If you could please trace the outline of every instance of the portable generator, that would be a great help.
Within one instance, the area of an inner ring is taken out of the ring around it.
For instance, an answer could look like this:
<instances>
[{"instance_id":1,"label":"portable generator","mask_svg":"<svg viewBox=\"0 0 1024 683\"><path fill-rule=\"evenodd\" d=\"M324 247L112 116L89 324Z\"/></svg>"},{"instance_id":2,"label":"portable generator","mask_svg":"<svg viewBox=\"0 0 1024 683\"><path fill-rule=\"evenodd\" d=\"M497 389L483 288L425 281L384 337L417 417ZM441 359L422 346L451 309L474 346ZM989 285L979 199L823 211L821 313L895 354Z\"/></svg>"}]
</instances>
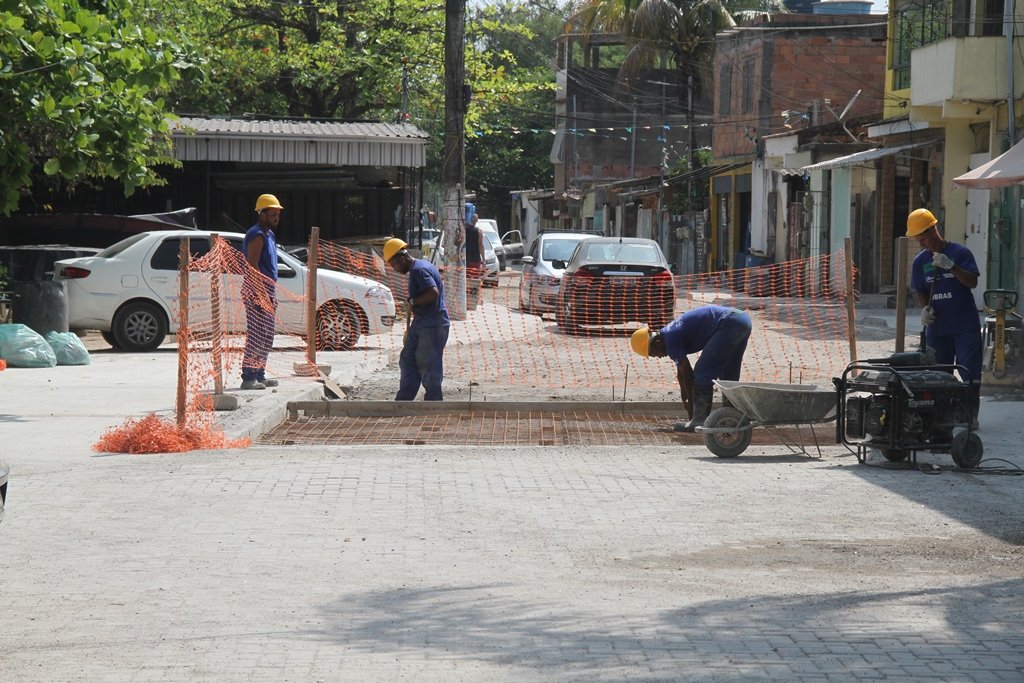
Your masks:
<instances>
[{"instance_id":1,"label":"portable generator","mask_svg":"<svg viewBox=\"0 0 1024 683\"><path fill-rule=\"evenodd\" d=\"M871 359L849 363L841 377L833 380L837 390L837 442L855 448L860 462L865 462L870 449L878 449L887 460L895 462L910 458L915 463L917 451L949 452L958 467L975 468L982 459L983 448L981 439L971 428L974 411L975 392L972 384L960 380L952 373L956 369L962 378L968 376L964 366L934 364L934 354L929 350L898 353L884 359Z\"/></svg>"}]
</instances>

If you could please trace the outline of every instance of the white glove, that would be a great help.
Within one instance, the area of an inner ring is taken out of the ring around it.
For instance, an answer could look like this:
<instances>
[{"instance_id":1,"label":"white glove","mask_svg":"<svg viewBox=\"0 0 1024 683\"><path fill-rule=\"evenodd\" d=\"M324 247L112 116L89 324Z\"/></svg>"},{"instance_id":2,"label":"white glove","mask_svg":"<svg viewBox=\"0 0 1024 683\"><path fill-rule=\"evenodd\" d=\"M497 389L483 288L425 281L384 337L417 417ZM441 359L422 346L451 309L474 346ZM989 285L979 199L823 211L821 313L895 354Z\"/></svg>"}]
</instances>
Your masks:
<instances>
[{"instance_id":1,"label":"white glove","mask_svg":"<svg viewBox=\"0 0 1024 683\"><path fill-rule=\"evenodd\" d=\"M920 317L922 326L929 326L935 322L936 318L933 308L929 305L922 308Z\"/></svg>"},{"instance_id":2,"label":"white glove","mask_svg":"<svg viewBox=\"0 0 1024 683\"><path fill-rule=\"evenodd\" d=\"M932 263L937 267L946 270L951 270L955 265L952 259L940 252L933 252L933 258Z\"/></svg>"}]
</instances>

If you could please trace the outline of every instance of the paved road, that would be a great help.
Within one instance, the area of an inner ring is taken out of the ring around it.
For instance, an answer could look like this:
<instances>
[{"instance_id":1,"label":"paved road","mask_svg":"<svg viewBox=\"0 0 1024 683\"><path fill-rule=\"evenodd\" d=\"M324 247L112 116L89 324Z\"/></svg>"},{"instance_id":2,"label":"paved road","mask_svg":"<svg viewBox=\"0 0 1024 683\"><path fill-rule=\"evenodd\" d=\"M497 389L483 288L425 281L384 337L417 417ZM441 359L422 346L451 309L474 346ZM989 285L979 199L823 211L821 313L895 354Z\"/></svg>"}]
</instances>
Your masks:
<instances>
[{"instance_id":1,"label":"paved road","mask_svg":"<svg viewBox=\"0 0 1024 683\"><path fill-rule=\"evenodd\" d=\"M559 681L851 680L1024 681L1024 495L1019 477L861 466L835 447L819 461L753 448L734 462L713 458L702 448L557 448L338 447L307 449L270 447L152 456L94 454L89 447L106 427L150 410L169 411L173 404L174 355L166 352L139 356L97 353L88 367L6 371L0 375L0 427L12 472L7 516L0 528L0 668L6 681L169 681ZM1022 467L1020 403L986 402L981 425L990 464ZM279 391L259 395L226 425L237 434L304 387L286 380ZM948 456L927 456L925 462L948 467Z\"/></svg>"}]
</instances>

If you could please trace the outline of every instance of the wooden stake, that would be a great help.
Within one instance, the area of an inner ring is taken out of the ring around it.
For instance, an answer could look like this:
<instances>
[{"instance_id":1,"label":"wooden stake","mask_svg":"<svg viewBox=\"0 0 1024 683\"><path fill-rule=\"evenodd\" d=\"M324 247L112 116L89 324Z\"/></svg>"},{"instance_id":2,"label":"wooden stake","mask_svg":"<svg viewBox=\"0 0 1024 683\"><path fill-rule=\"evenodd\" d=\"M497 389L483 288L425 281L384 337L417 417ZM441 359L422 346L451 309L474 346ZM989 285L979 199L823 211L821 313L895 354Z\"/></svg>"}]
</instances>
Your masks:
<instances>
[{"instance_id":1,"label":"wooden stake","mask_svg":"<svg viewBox=\"0 0 1024 683\"><path fill-rule=\"evenodd\" d=\"M852 237L848 236L844 239L845 262L846 268L846 294L848 325L848 331L850 354L850 362L857 360L855 303L854 297L855 293L854 284L854 269L852 255Z\"/></svg>"},{"instance_id":2,"label":"wooden stake","mask_svg":"<svg viewBox=\"0 0 1024 683\"><path fill-rule=\"evenodd\" d=\"M222 273L215 269L210 275L211 299L212 341L212 360L214 368L214 395L220 395L224 394L222 345L223 337L223 327L221 317L221 290L220 285ZM211 233L210 237L211 243L211 250L215 248L218 237L218 233Z\"/></svg>"},{"instance_id":3,"label":"wooden stake","mask_svg":"<svg viewBox=\"0 0 1024 683\"><path fill-rule=\"evenodd\" d=\"M189 299L188 294L189 280L190 240L186 236L180 241L179 256L179 310L177 335L178 351L178 365L176 407L176 414L178 427L184 427L186 419L186 398L188 354L188 313Z\"/></svg>"},{"instance_id":4,"label":"wooden stake","mask_svg":"<svg viewBox=\"0 0 1024 683\"><path fill-rule=\"evenodd\" d=\"M908 283L908 271L907 264L909 249L909 238L901 236L898 240L896 280L896 327L895 352L899 353L905 351L906 322L905 318Z\"/></svg>"},{"instance_id":5,"label":"wooden stake","mask_svg":"<svg viewBox=\"0 0 1024 683\"><path fill-rule=\"evenodd\" d=\"M306 312L307 324L307 345L306 356L308 365L312 368L316 368L316 321L317 299L317 275L319 236L319 227L313 226L311 232L307 254L307 308Z\"/></svg>"}]
</instances>

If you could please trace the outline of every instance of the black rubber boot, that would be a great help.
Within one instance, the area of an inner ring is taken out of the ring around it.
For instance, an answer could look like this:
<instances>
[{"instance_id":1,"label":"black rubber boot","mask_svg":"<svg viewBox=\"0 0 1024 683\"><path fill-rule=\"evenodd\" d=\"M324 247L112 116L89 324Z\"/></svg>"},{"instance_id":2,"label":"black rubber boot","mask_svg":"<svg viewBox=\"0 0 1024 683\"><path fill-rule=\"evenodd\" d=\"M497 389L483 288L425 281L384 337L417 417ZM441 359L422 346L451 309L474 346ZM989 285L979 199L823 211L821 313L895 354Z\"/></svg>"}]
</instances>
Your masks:
<instances>
[{"instance_id":1,"label":"black rubber boot","mask_svg":"<svg viewBox=\"0 0 1024 683\"><path fill-rule=\"evenodd\" d=\"M702 426L710 411L713 395L713 388L701 388L694 391L693 413L689 421L676 423L673 428L675 432L694 432L697 427Z\"/></svg>"}]
</instances>

